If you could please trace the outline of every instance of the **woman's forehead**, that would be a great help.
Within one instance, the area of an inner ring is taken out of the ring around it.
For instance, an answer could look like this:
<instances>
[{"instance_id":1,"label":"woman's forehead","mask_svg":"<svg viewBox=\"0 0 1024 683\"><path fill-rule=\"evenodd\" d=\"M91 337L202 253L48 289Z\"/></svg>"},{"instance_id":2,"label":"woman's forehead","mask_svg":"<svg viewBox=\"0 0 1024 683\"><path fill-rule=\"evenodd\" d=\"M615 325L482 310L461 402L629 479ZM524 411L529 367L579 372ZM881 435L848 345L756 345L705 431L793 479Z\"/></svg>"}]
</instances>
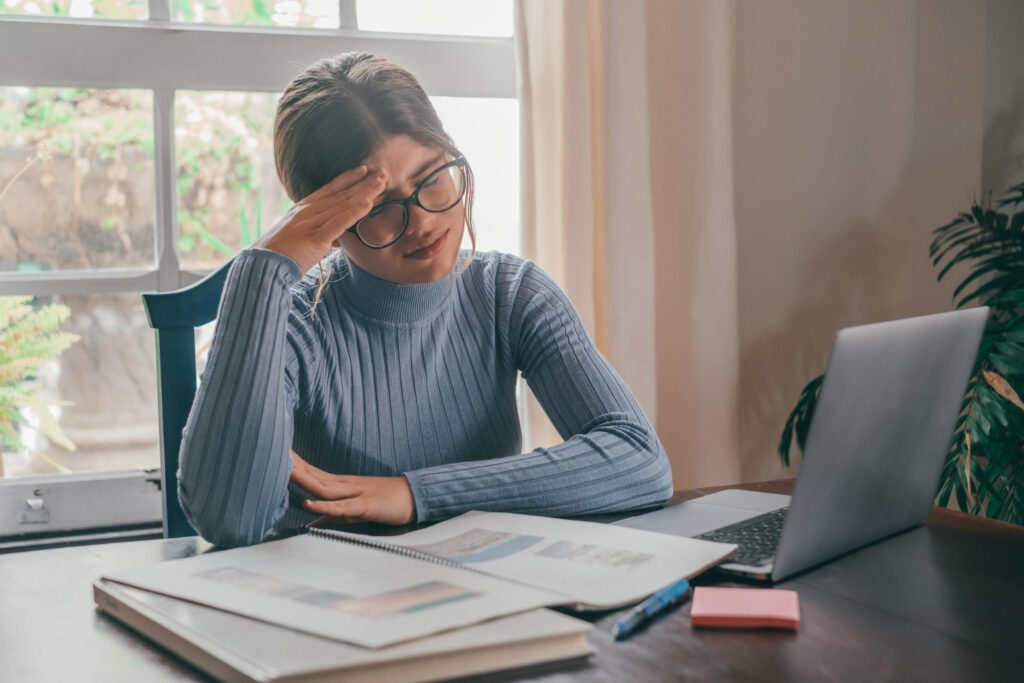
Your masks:
<instances>
[{"instance_id":1,"label":"woman's forehead","mask_svg":"<svg viewBox=\"0 0 1024 683\"><path fill-rule=\"evenodd\" d=\"M424 145L405 135L389 136L364 160L371 172L383 168L388 174L388 186L397 185L414 179L432 169L445 158L445 151L437 147Z\"/></svg>"}]
</instances>

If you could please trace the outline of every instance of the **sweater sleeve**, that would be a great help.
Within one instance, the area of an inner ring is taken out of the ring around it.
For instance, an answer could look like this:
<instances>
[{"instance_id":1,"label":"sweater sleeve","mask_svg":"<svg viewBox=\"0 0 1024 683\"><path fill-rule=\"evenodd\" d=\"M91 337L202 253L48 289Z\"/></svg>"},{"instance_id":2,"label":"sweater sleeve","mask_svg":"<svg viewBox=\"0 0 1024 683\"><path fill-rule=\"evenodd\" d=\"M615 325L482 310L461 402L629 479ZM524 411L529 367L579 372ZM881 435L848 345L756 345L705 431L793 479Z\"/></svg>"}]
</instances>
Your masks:
<instances>
[{"instance_id":1,"label":"sweater sleeve","mask_svg":"<svg viewBox=\"0 0 1024 683\"><path fill-rule=\"evenodd\" d=\"M298 309L291 287L303 277L298 266L289 258L271 250L253 248L240 251L230 268L224 284L215 331L206 366L182 435L177 483L180 501L187 519L203 537L221 547L258 543L285 511L288 504L288 482L292 464L289 452L293 436L294 411L301 405L317 366L317 347Z\"/></svg>"},{"instance_id":2,"label":"sweater sleeve","mask_svg":"<svg viewBox=\"0 0 1024 683\"><path fill-rule=\"evenodd\" d=\"M504 331L503 345L565 442L549 448L539 448L523 454L480 461L454 463L404 473L412 490L419 522L440 520L470 510L504 511L553 516L570 516L620 511L658 505L667 501L673 493L672 473L663 446L626 384L591 342L573 305L552 278L532 261L521 260L499 277L498 327Z\"/></svg>"}]
</instances>

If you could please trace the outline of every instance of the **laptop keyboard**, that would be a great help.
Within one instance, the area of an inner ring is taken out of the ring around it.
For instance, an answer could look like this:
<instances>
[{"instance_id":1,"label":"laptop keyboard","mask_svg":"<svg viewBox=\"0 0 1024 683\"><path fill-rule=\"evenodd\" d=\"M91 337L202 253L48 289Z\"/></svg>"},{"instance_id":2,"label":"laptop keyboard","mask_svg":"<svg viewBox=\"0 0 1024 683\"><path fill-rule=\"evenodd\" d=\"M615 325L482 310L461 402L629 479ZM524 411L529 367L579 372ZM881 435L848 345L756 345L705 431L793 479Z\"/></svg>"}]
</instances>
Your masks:
<instances>
[{"instance_id":1,"label":"laptop keyboard","mask_svg":"<svg viewBox=\"0 0 1024 683\"><path fill-rule=\"evenodd\" d=\"M788 507L780 509L731 525L710 531L694 537L703 540L738 544L738 549L725 561L732 563L755 566L763 565L771 561L775 554Z\"/></svg>"}]
</instances>

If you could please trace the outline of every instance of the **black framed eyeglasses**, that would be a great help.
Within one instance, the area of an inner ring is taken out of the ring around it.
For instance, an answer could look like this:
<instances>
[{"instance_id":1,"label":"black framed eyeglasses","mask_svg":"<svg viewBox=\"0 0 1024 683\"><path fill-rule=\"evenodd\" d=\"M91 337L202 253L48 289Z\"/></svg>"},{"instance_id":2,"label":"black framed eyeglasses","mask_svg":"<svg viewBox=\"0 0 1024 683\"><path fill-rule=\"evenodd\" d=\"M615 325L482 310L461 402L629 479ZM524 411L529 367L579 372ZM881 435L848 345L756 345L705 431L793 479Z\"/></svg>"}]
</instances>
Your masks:
<instances>
[{"instance_id":1,"label":"black framed eyeglasses","mask_svg":"<svg viewBox=\"0 0 1024 683\"><path fill-rule=\"evenodd\" d=\"M379 205L345 231L354 233L362 244L372 249L384 249L399 240L408 228L410 204L414 204L431 213L440 213L451 209L461 201L466 191L466 159L460 155L430 173L408 198L387 201Z\"/></svg>"}]
</instances>

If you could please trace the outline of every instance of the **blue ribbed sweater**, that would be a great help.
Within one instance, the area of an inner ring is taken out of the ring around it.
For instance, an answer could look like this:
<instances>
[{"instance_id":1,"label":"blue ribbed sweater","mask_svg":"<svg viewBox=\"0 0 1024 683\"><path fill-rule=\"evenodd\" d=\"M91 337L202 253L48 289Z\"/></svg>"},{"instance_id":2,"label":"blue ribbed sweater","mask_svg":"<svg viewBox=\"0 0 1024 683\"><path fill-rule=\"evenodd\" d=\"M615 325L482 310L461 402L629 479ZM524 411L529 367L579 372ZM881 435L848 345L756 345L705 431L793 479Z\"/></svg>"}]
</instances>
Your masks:
<instances>
[{"instance_id":1,"label":"blue ribbed sweater","mask_svg":"<svg viewBox=\"0 0 1024 683\"><path fill-rule=\"evenodd\" d=\"M314 466L335 473L376 476L405 476L411 486L418 522L441 520L472 509L566 516L640 508L664 503L673 492L671 470L662 445L630 391L589 339L572 304L553 279L532 261L499 252L478 253L465 271L428 284L402 285L373 277L335 251L330 281L313 316L309 312L317 283L316 268L304 276L292 259L267 249L251 248L238 253L227 275L208 361L183 436L177 480L180 499L187 518L205 538L223 547L258 543L268 530L305 523L317 517L300 506L305 494L290 481L290 447ZM515 386L520 371L565 442L522 454Z\"/></svg>"}]
</instances>

